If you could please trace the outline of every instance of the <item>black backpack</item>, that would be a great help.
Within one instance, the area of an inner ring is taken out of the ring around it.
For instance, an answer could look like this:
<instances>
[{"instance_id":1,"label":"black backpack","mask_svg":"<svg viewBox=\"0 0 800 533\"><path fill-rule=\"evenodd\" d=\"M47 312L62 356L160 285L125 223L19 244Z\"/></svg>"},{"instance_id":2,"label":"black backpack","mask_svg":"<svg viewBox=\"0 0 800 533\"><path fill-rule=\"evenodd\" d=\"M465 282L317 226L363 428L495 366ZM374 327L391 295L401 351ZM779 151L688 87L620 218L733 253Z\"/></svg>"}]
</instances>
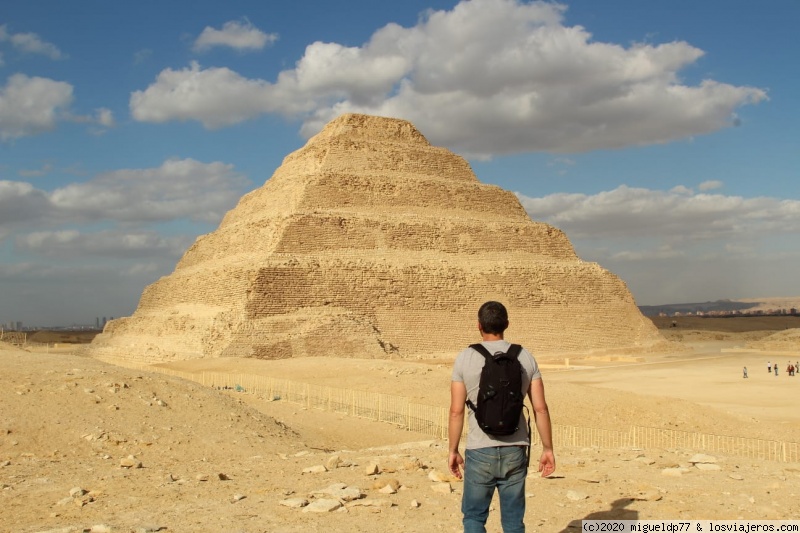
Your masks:
<instances>
[{"instance_id":1,"label":"black backpack","mask_svg":"<svg viewBox=\"0 0 800 533\"><path fill-rule=\"evenodd\" d=\"M519 427L525 396L522 390L522 375L523 369L518 359L522 347L518 344L512 344L506 353L500 352L493 356L482 344L474 344L469 346L484 356L485 362L480 377L477 406L467 399L466 403L475 413L477 422L482 431L487 434L497 436L507 436L515 433Z\"/></svg>"}]
</instances>

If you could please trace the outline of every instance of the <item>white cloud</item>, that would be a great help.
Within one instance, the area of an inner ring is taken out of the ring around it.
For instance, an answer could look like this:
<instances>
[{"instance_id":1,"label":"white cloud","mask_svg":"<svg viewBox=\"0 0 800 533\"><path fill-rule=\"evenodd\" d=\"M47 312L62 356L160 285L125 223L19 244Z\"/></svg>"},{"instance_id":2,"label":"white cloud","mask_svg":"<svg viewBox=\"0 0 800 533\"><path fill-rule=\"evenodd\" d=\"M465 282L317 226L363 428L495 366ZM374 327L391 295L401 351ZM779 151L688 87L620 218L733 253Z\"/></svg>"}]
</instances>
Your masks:
<instances>
[{"instance_id":1,"label":"white cloud","mask_svg":"<svg viewBox=\"0 0 800 533\"><path fill-rule=\"evenodd\" d=\"M140 259L145 257L178 258L194 241L190 236L176 236L166 237L151 231L128 232L116 230L110 230L95 232L83 232L73 229L67 230L33 232L16 238L16 247L46 256L68 257L99 256Z\"/></svg>"},{"instance_id":2,"label":"white cloud","mask_svg":"<svg viewBox=\"0 0 800 533\"><path fill-rule=\"evenodd\" d=\"M5 239L15 231L41 229L46 232L37 234L41 238L46 235L51 243L57 234L62 238L68 238L70 234L47 233L51 228L90 222L95 223L137 225L186 219L210 223L219 222L224 214L233 207L250 185L249 181L230 165L219 162L203 163L190 159L166 161L158 168L120 170L100 175L86 182L74 183L50 192L38 189L28 182L0 180L0 240ZM132 247L131 241L121 244Z\"/></svg>"},{"instance_id":3,"label":"white cloud","mask_svg":"<svg viewBox=\"0 0 800 533\"><path fill-rule=\"evenodd\" d=\"M731 298L760 297L771 294L784 294L787 287L793 286L800 247L800 201L763 197L747 198L693 192L688 186L662 191L621 186L616 189L592 195L578 194L554 194L539 198L517 195L533 220L547 222L565 231L579 256L584 260L597 262L624 280L636 297L639 305L705 301L724 297Z\"/></svg>"},{"instance_id":4,"label":"white cloud","mask_svg":"<svg viewBox=\"0 0 800 533\"><path fill-rule=\"evenodd\" d=\"M193 49L198 52L205 51L215 46L227 46L241 51L252 50L260 50L279 39L276 33L267 34L254 26L246 20L241 22L233 21L226 22L220 31L211 27L206 27L198 37L193 45Z\"/></svg>"},{"instance_id":5,"label":"white cloud","mask_svg":"<svg viewBox=\"0 0 800 533\"><path fill-rule=\"evenodd\" d=\"M226 68L214 68L201 70L198 63L193 62L188 69L177 70L167 69L160 73L155 83L145 90L132 93L130 100L130 107L133 118L140 121L161 123L172 120L198 120L208 128L215 128L235 124L253 117L265 110L271 110L268 83L257 80L249 80Z\"/></svg>"},{"instance_id":6,"label":"white cloud","mask_svg":"<svg viewBox=\"0 0 800 533\"><path fill-rule=\"evenodd\" d=\"M101 220L106 219L131 222L164 221L185 218L202 221L218 222L240 197L248 182L245 177L235 172L232 165L219 162L204 163L191 159L170 159L157 168L119 170L103 174L86 183L75 183L56 190L50 196L51 205L62 215L90 220Z\"/></svg>"},{"instance_id":7,"label":"white cloud","mask_svg":"<svg viewBox=\"0 0 800 533\"><path fill-rule=\"evenodd\" d=\"M45 192L34 188L31 184L24 182L0 180L0 240L9 234L12 229L28 222L39 219L42 215L47 213L49 206L49 200Z\"/></svg>"},{"instance_id":8,"label":"white cloud","mask_svg":"<svg viewBox=\"0 0 800 533\"><path fill-rule=\"evenodd\" d=\"M42 40L36 33L22 33L10 34L7 30L7 24L0 27L0 42L9 42L17 49L23 52L42 55L54 60L64 59L66 56L53 44Z\"/></svg>"},{"instance_id":9,"label":"white cloud","mask_svg":"<svg viewBox=\"0 0 800 533\"><path fill-rule=\"evenodd\" d=\"M70 84L39 77L29 77L23 74L15 74L10 77L5 87L0 87L0 140L6 141L12 139L33 135L54 129L58 120L71 104L73 100L73 89Z\"/></svg>"},{"instance_id":10,"label":"white cloud","mask_svg":"<svg viewBox=\"0 0 800 533\"><path fill-rule=\"evenodd\" d=\"M99 108L95 110L96 114L95 121L100 125L107 127L113 127L115 124L115 122L112 111L106 108Z\"/></svg>"},{"instance_id":11,"label":"white cloud","mask_svg":"<svg viewBox=\"0 0 800 533\"><path fill-rule=\"evenodd\" d=\"M415 26L407 29L393 23L377 30L363 47L348 47L335 43L312 43L293 69L282 71L275 82L246 78L226 68L201 69L195 62L187 70L164 70L149 88L131 94L130 106L134 118L141 121L198 120L208 127L221 127L246 120L263 113L279 113L305 120L301 132L310 137L333 117L348 111L405 118L414 122L432 142L474 157L488 157L494 154L542 151L566 153L668 142L707 133L730 126L736 108L767 99L763 90L706 80L694 86L681 83L679 71L695 63L704 52L686 42L622 45L593 41L590 32L579 26L565 25L564 6L547 3L523 3L518 0L466 0L449 11L431 11Z\"/></svg>"},{"instance_id":12,"label":"white cloud","mask_svg":"<svg viewBox=\"0 0 800 533\"><path fill-rule=\"evenodd\" d=\"M685 188L679 192L623 187L593 195L560 193L537 198L517 194L532 219L550 223L565 231L573 239L607 239L630 243L645 238L656 241L704 243L711 239L756 240L767 232L771 235L800 233L800 201L762 197L748 198L700 193L696 194Z\"/></svg>"}]
</instances>

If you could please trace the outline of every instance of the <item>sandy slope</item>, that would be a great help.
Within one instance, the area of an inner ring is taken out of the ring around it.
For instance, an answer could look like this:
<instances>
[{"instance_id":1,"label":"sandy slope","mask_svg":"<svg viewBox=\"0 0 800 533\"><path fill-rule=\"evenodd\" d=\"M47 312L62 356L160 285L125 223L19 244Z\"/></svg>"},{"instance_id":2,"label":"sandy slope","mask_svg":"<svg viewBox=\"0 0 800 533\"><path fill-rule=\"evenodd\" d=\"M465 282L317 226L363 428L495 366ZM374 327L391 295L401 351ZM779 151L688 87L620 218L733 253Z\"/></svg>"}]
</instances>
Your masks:
<instances>
[{"instance_id":1,"label":"sandy slope","mask_svg":"<svg viewBox=\"0 0 800 533\"><path fill-rule=\"evenodd\" d=\"M95 531L246 532L355 531L460 531L460 484L452 483L454 494L436 492L428 474L445 469L445 443L385 425L312 410L283 402L269 402L248 394L218 391L156 373L130 370L67 354L28 353L2 346L0 384L0 532ZM799 397L800 377L767 376L763 354L722 353L738 341L697 340L694 353L650 357L635 366L574 360L570 368L545 370L548 398L556 423L621 428L635 424L800 441L800 420L793 407ZM643 519L712 518L789 518L800 493L800 465L718 456L719 471L702 471L690 465L691 450L575 449L557 449L558 469L553 479L530 478L528 524L532 531L576 531L576 521L586 517ZM435 405L446 405L450 368L445 364L330 359L275 361L206 361L192 365L255 372L335 386L388 392ZM278 504L288 498L306 497L337 482L360 489L374 506L351 506L329 513L310 513ZM328 463L337 454L342 464L323 473L303 473L304 469ZM403 487L395 494L384 494L372 485L394 479ZM669 467L686 467L678 478L661 473ZM364 469L371 463L379 464L381 474L367 476ZM489 531L499 531L497 513L492 513ZM747 382L740 375L743 363L751 368ZM133 454L132 469L120 464Z\"/></svg>"}]
</instances>

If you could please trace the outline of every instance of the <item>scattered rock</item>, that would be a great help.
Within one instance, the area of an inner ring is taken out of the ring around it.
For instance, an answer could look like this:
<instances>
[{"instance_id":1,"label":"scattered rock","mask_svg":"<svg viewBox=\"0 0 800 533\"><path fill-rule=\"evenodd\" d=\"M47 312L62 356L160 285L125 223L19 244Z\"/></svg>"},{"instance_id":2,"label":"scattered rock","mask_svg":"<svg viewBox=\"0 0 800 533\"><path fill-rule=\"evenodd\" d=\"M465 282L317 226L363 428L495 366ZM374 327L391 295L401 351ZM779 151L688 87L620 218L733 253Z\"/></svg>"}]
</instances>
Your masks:
<instances>
[{"instance_id":1,"label":"scattered rock","mask_svg":"<svg viewBox=\"0 0 800 533\"><path fill-rule=\"evenodd\" d=\"M380 473L380 469L377 463L370 463L366 466L365 471L365 475L369 476L371 475L375 475Z\"/></svg>"},{"instance_id":2,"label":"scattered rock","mask_svg":"<svg viewBox=\"0 0 800 533\"><path fill-rule=\"evenodd\" d=\"M660 490L653 488L640 489L640 490L631 496L631 500L642 501L658 501L662 499L663 495Z\"/></svg>"},{"instance_id":3,"label":"scattered rock","mask_svg":"<svg viewBox=\"0 0 800 533\"><path fill-rule=\"evenodd\" d=\"M394 494L398 491L390 485L387 485L383 487L377 491L383 494Z\"/></svg>"},{"instance_id":4,"label":"scattered rock","mask_svg":"<svg viewBox=\"0 0 800 533\"><path fill-rule=\"evenodd\" d=\"M400 483L397 479L391 478L386 479L380 479L373 483L372 488L376 490L381 490L387 488L387 487L391 489L395 492L400 489Z\"/></svg>"},{"instance_id":5,"label":"scattered rock","mask_svg":"<svg viewBox=\"0 0 800 533\"><path fill-rule=\"evenodd\" d=\"M695 465L699 463L702 464L706 464L717 463L717 459L716 457L700 453L693 455L689 462Z\"/></svg>"},{"instance_id":6,"label":"scattered rock","mask_svg":"<svg viewBox=\"0 0 800 533\"><path fill-rule=\"evenodd\" d=\"M572 501L580 501L589 498L589 495L585 493L579 491L569 490L566 494L567 498Z\"/></svg>"},{"instance_id":7,"label":"scattered rock","mask_svg":"<svg viewBox=\"0 0 800 533\"><path fill-rule=\"evenodd\" d=\"M308 500L301 498L290 498L279 501L279 505L280 505L292 508L300 508L304 507L308 505Z\"/></svg>"},{"instance_id":8,"label":"scattered rock","mask_svg":"<svg viewBox=\"0 0 800 533\"><path fill-rule=\"evenodd\" d=\"M359 489L355 487L349 487L343 483L335 483L325 488L316 490L311 493L315 496L320 495L333 497L345 502L359 499L364 497L364 493Z\"/></svg>"},{"instance_id":9,"label":"scattered rock","mask_svg":"<svg viewBox=\"0 0 800 533\"><path fill-rule=\"evenodd\" d=\"M432 471L428 473L428 479L434 482L450 482L450 476L442 473L436 470L432 470Z\"/></svg>"},{"instance_id":10,"label":"scattered rock","mask_svg":"<svg viewBox=\"0 0 800 533\"><path fill-rule=\"evenodd\" d=\"M347 507L351 507L360 506L365 507L388 508L394 505L390 500L386 499L361 499L363 500L352 501L346 504Z\"/></svg>"},{"instance_id":11,"label":"scattered rock","mask_svg":"<svg viewBox=\"0 0 800 533\"><path fill-rule=\"evenodd\" d=\"M449 494L453 492L452 487L449 482L437 482L432 485L432 490L438 493Z\"/></svg>"},{"instance_id":12,"label":"scattered rock","mask_svg":"<svg viewBox=\"0 0 800 533\"><path fill-rule=\"evenodd\" d=\"M128 456L120 460L120 467L127 468L143 468L143 464L132 455Z\"/></svg>"},{"instance_id":13,"label":"scattered rock","mask_svg":"<svg viewBox=\"0 0 800 533\"><path fill-rule=\"evenodd\" d=\"M319 499L308 505L304 507L303 512L308 512L321 513L330 512L339 509L344 505L338 500L334 499Z\"/></svg>"},{"instance_id":14,"label":"scattered rock","mask_svg":"<svg viewBox=\"0 0 800 533\"><path fill-rule=\"evenodd\" d=\"M323 473L328 471L328 469L323 465L317 465L309 467L303 469L302 473L306 474L307 473Z\"/></svg>"},{"instance_id":15,"label":"scattered rock","mask_svg":"<svg viewBox=\"0 0 800 533\"><path fill-rule=\"evenodd\" d=\"M695 463L694 465L697 469L705 471L718 471L722 469L719 465L711 463Z\"/></svg>"}]
</instances>

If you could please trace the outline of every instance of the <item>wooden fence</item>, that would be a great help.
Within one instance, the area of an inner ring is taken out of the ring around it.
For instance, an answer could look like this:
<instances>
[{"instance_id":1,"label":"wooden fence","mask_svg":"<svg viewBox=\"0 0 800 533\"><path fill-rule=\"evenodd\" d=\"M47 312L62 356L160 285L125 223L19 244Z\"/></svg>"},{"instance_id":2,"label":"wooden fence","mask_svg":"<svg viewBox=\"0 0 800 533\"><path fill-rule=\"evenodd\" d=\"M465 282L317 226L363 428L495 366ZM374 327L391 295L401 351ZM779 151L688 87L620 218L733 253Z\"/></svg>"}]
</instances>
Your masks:
<instances>
[{"instance_id":1,"label":"wooden fence","mask_svg":"<svg viewBox=\"0 0 800 533\"><path fill-rule=\"evenodd\" d=\"M235 374L208 372L195 374L154 367L144 367L149 370L154 370L200 383L210 387L231 389L254 394L270 400L288 401L305 407L392 424L400 428L441 439L447 439L448 408L416 404L403 397L300 383L251 374ZM582 447L660 449L685 449L753 459L795 463L800 461L800 443L682 431L673 429L633 426L624 431L553 424L553 439L555 447ZM539 444L538 434L533 430L533 444Z\"/></svg>"}]
</instances>

